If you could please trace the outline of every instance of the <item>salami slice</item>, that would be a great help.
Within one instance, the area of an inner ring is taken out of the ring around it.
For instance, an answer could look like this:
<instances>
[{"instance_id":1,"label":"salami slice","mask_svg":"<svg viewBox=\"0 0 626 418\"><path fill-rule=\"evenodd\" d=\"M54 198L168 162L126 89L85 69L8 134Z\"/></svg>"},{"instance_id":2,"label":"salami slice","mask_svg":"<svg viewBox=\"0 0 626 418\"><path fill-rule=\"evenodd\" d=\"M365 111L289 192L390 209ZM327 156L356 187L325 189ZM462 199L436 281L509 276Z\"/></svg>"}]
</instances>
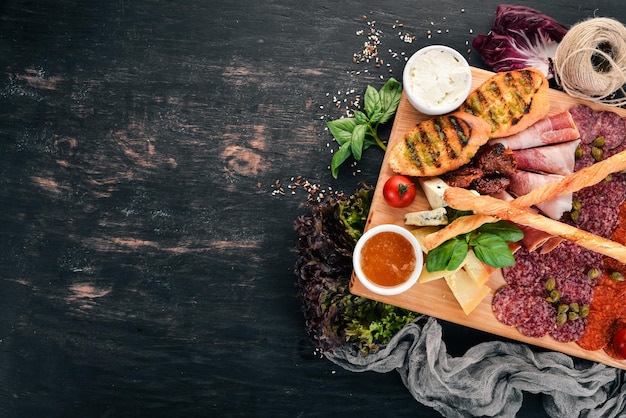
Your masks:
<instances>
[{"instance_id":1,"label":"salami slice","mask_svg":"<svg viewBox=\"0 0 626 418\"><path fill-rule=\"evenodd\" d=\"M626 130L626 124L623 118L614 112L608 111L602 111L597 115L596 126L598 127L594 129L596 137L600 136L604 138L604 143L603 148L608 150L613 149L622 144Z\"/></svg>"},{"instance_id":2,"label":"salami slice","mask_svg":"<svg viewBox=\"0 0 626 418\"><path fill-rule=\"evenodd\" d=\"M587 318L578 318L580 319L566 321L563 325L556 325L554 329L550 332L550 336L559 342L566 343L573 342L579 340L582 336L585 330L587 323Z\"/></svg>"},{"instance_id":3,"label":"salami slice","mask_svg":"<svg viewBox=\"0 0 626 418\"><path fill-rule=\"evenodd\" d=\"M505 267L502 271L505 280L508 284L530 288L535 288L539 289L543 286L541 280L544 275L544 263L539 252L529 252L527 248L521 247L515 253L516 264L510 267Z\"/></svg>"},{"instance_id":4,"label":"salami slice","mask_svg":"<svg viewBox=\"0 0 626 418\"><path fill-rule=\"evenodd\" d=\"M587 325L582 336L576 343L583 349L594 351L599 350L607 346L613 334L610 326L616 321L616 313L614 308L615 300L615 291L609 286L598 284L594 289L594 295L587 318Z\"/></svg>"},{"instance_id":5,"label":"salami slice","mask_svg":"<svg viewBox=\"0 0 626 418\"><path fill-rule=\"evenodd\" d=\"M614 210L624 201L626 192L626 187L622 184L616 181L611 181L607 182L603 181L592 186L587 187L580 190L574 194L574 198L578 199L580 202L584 202L584 206L597 206L597 205L610 208Z\"/></svg>"},{"instance_id":6,"label":"salami slice","mask_svg":"<svg viewBox=\"0 0 626 418\"><path fill-rule=\"evenodd\" d=\"M568 304L577 303L580 305L588 305L591 303L593 295L593 286L591 282L587 277L581 273L578 272L566 278L556 277L556 288L560 294L560 302Z\"/></svg>"},{"instance_id":7,"label":"salami slice","mask_svg":"<svg viewBox=\"0 0 626 418\"><path fill-rule=\"evenodd\" d=\"M530 295L520 286L505 285L498 290L493 297L492 308L495 317L502 323L509 326L517 326L527 321L529 313L528 307L530 300Z\"/></svg>"},{"instance_id":8,"label":"salami slice","mask_svg":"<svg viewBox=\"0 0 626 418\"><path fill-rule=\"evenodd\" d=\"M528 319L517 327L520 333L528 337L539 338L544 336L551 332L555 326L556 322L556 311L554 307L543 298L538 296L534 296L530 300Z\"/></svg>"},{"instance_id":9,"label":"salami slice","mask_svg":"<svg viewBox=\"0 0 626 418\"><path fill-rule=\"evenodd\" d=\"M595 126L595 119L593 114L594 112L590 107L583 105L579 105L572 107L569 111L580 133L580 138L583 143L587 144L593 141L593 130Z\"/></svg>"},{"instance_id":10,"label":"salami slice","mask_svg":"<svg viewBox=\"0 0 626 418\"><path fill-rule=\"evenodd\" d=\"M616 320L610 327L610 333L611 337L608 342L604 349L605 353L612 358L619 360L624 360L624 357L619 354L614 348L612 338L618 330L622 329L622 328L626 327L626 320Z\"/></svg>"}]
</instances>

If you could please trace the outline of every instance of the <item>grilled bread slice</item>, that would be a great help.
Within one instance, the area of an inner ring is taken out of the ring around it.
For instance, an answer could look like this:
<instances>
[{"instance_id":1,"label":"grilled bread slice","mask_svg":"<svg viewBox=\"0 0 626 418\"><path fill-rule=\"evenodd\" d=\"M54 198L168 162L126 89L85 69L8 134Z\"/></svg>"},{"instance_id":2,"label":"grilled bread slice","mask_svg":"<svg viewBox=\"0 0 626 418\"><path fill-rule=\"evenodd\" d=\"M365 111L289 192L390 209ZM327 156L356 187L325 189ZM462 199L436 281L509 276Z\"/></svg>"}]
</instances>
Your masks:
<instances>
[{"instance_id":1,"label":"grilled bread slice","mask_svg":"<svg viewBox=\"0 0 626 418\"><path fill-rule=\"evenodd\" d=\"M459 110L469 113L482 118L491 125L491 138L498 138L511 135L520 132L546 116L549 110L549 104L548 95L549 83L541 71L531 68L497 73L492 76L470 94Z\"/></svg>"},{"instance_id":2,"label":"grilled bread slice","mask_svg":"<svg viewBox=\"0 0 626 418\"><path fill-rule=\"evenodd\" d=\"M481 118L459 111L453 113L429 119L419 123L392 146L388 151L388 161L392 170L396 173L418 177L439 175L467 164L476 153L479 148L489 140L491 129L489 124Z\"/></svg>"}]
</instances>

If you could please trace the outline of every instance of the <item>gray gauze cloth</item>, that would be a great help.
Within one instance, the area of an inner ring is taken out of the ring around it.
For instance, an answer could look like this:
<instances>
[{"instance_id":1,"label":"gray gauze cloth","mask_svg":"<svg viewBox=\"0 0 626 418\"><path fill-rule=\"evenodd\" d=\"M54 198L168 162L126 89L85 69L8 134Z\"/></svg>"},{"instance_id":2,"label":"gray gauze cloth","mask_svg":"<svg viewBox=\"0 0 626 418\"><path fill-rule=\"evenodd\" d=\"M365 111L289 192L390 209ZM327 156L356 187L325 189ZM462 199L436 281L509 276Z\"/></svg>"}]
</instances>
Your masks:
<instances>
[{"instance_id":1,"label":"gray gauze cloth","mask_svg":"<svg viewBox=\"0 0 626 418\"><path fill-rule=\"evenodd\" d=\"M606 365L575 359L565 354L556 352L535 352L528 345L496 341L481 343L471 348L461 358L448 355L442 337L441 327L435 318L420 316L412 323L405 327L386 345L376 352L366 355L361 354L357 349L347 346L326 355L329 360L347 370L356 372L373 371L382 373L397 370L408 390L417 401L434 409L446 417L468 417L483 416L514 417L522 406L523 392L542 394L542 401L547 414L552 417L626 417L626 372Z\"/></svg>"}]
</instances>

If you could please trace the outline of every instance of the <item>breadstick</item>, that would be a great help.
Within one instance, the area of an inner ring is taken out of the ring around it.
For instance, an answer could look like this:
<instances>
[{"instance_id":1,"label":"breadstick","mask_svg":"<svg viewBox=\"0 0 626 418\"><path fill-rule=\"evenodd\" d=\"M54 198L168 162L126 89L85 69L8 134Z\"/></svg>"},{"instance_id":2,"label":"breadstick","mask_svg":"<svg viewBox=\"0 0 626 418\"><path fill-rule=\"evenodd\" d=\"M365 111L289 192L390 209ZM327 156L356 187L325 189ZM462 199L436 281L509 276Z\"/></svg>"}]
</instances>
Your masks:
<instances>
[{"instance_id":1,"label":"breadstick","mask_svg":"<svg viewBox=\"0 0 626 418\"><path fill-rule=\"evenodd\" d=\"M496 222L500 219L492 216L475 214L459 217L443 228L424 237L423 242L425 249L429 251L446 241L456 236L470 232L478 228L486 223L491 223Z\"/></svg>"},{"instance_id":2,"label":"breadstick","mask_svg":"<svg viewBox=\"0 0 626 418\"><path fill-rule=\"evenodd\" d=\"M611 257L621 262L626 262L626 246L552 219L517 207L508 202L488 196L477 196L465 189L459 188L450 188L445 191L444 197L447 204L452 207L459 210L472 210L477 213L515 222L522 225L526 225L546 232L552 235L564 238L592 251Z\"/></svg>"},{"instance_id":3,"label":"breadstick","mask_svg":"<svg viewBox=\"0 0 626 418\"><path fill-rule=\"evenodd\" d=\"M600 182L610 174L621 171L626 170L626 151L623 151L604 160L566 176L559 182L548 183L535 189L527 194L512 200L510 204L519 208L526 208L551 199L561 194L572 193ZM436 232L424 238L424 246L429 250L458 235L472 231L483 224L479 223L497 222L497 218L481 215L471 215L458 218L450 224Z\"/></svg>"}]
</instances>

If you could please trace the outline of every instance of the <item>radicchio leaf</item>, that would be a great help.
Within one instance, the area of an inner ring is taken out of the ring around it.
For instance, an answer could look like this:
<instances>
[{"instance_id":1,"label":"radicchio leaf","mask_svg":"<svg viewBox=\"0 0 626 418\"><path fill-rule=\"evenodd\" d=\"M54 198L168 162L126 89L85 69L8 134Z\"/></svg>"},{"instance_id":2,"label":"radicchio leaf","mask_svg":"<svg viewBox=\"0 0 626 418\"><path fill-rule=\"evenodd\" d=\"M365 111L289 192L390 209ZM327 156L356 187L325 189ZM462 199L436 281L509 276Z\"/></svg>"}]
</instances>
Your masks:
<instances>
[{"instance_id":1,"label":"radicchio leaf","mask_svg":"<svg viewBox=\"0 0 626 418\"><path fill-rule=\"evenodd\" d=\"M473 48L477 50L485 63L495 71L508 71L531 67L541 70L548 79L553 77L551 61L560 42L568 29L559 22L537 10L525 6L502 4L497 7L495 19L491 31L487 34L482 34L475 37L472 43Z\"/></svg>"}]
</instances>

